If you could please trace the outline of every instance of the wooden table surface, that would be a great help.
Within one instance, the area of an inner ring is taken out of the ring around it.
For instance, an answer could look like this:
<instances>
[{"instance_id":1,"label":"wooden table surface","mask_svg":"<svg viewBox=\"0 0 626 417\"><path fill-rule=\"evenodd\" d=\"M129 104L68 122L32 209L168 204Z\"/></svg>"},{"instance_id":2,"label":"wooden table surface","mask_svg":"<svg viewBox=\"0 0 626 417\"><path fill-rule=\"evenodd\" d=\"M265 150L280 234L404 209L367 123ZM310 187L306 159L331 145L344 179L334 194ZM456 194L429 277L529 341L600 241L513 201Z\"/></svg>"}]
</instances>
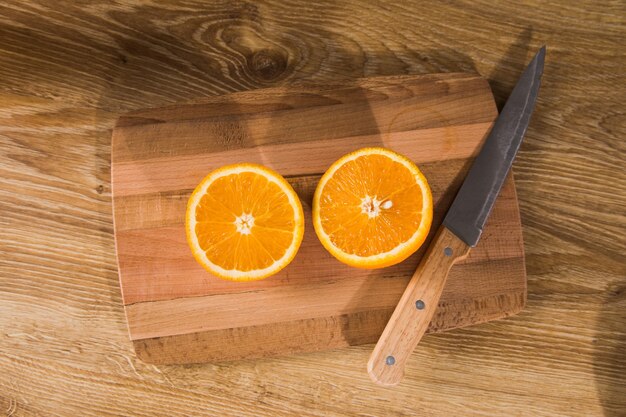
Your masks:
<instances>
[{"instance_id":1,"label":"wooden table surface","mask_svg":"<svg viewBox=\"0 0 626 417\"><path fill-rule=\"evenodd\" d=\"M15 0L0 3L0 412L12 416L49 415L218 416L387 416L431 415L626 416L626 159L624 103L626 97L625 2L526 1L524 5L483 1L367 3L357 2L161 2ZM519 316L425 338L409 362L405 381L394 389L372 385L364 368L372 345L292 356L221 364L182 366L148 366L136 358L127 334L118 281L111 215L110 164L111 129L118 115L131 110L174 103L222 93L309 80L321 82L377 75L467 71L488 77L500 106L523 68L542 43L549 47L539 103L514 168L521 208L528 277L528 305Z\"/></svg>"}]
</instances>

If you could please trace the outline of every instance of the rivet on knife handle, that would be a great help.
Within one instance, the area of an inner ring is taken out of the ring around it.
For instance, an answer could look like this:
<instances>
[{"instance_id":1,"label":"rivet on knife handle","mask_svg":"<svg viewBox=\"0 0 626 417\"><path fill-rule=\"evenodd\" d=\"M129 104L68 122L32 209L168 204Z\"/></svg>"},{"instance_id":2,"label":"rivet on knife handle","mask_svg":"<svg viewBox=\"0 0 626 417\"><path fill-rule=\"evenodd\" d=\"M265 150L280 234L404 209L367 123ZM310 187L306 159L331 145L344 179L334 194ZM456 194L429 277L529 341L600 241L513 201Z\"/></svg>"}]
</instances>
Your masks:
<instances>
[{"instance_id":1,"label":"rivet on knife handle","mask_svg":"<svg viewBox=\"0 0 626 417\"><path fill-rule=\"evenodd\" d=\"M469 252L470 247L443 226L439 230L423 259L409 283L404 293L378 342L373 351L368 363L368 372L373 381L382 385L395 385L400 382L404 374L404 367L406 361L426 331L435 312L449 271L453 264L459 260L465 258Z\"/></svg>"}]
</instances>

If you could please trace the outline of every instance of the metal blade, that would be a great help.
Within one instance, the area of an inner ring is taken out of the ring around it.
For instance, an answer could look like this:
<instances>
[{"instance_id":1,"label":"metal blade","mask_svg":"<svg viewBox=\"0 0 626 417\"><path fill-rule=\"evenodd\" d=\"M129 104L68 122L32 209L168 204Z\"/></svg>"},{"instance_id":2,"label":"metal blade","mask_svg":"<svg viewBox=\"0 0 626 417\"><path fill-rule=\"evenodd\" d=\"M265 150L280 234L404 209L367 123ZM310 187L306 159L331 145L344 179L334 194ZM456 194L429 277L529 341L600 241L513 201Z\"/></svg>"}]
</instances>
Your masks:
<instances>
[{"instance_id":1,"label":"metal blade","mask_svg":"<svg viewBox=\"0 0 626 417\"><path fill-rule=\"evenodd\" d=\"M495 123L480 152L471 166L469 172L443 222L444 226L470 246L475 246L479 240L483 228L524 137L537 97L544 65L545 45L538 52L523 73Z\"/></svg>"}]
</instances>

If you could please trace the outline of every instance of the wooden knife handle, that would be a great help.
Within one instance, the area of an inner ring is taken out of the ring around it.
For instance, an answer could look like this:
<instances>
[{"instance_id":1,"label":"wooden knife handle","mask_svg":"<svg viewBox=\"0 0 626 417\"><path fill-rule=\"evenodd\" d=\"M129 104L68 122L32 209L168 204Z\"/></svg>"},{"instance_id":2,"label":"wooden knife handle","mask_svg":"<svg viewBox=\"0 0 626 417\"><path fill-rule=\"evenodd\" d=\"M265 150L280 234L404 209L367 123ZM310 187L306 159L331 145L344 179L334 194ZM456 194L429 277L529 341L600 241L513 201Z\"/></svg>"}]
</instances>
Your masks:
<instances>
[{"instance_id":1,"label":"wooden knife handle","mask_svg":"<svg viewBox=\"0 0 626 417\"><path fill-rule=\"evenodd\" d=\"M427 252L416 270L374 349L368 363L368 373L373 381L382 385L395 385L399 383L403 376L406 361L426 331L433 317L450 269L454 263L466 257L471 248L445 227L441 226Z\"/></svg>"}]
</instances>

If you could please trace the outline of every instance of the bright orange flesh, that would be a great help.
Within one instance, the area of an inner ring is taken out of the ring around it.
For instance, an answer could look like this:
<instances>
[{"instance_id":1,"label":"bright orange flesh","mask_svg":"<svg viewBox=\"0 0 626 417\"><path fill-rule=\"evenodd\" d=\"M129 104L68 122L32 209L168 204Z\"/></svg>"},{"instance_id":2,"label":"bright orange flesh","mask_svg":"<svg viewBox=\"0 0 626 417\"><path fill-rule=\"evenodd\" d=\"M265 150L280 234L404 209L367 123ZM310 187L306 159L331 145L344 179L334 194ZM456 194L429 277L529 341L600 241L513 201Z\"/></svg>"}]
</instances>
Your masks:
<instances>
[{"instance_id":1,"label":"bright orange flesh","mask_svg":"<svg viewBox=\"0 0 626 417\"><path fill-rule=\"evenodd\" d=\"M342 157L331 166L321 179L314 197L313 208L314 227L321 242L337 259L349 265L367 268L377 268L392 265L403 260L418 249L426 238L432 222L432 196L426 179L416 166L408 159L392 151L382 148L365 148Z\"/></svg>"},{"instance_id":2,"label":"bright orange flesh","mask_svg":"<svg viewBox=\"0 0 626 417\"><path fill-rule=\"evenodd\" d=\"M186 218L187 240L196 260L210 272L224 279L243 281L261 279L276 273L287 265L294 258L302 239L304 226L302 208L296 193L280 175L263 166L251 164L236 164L223 167L209 174L196 188L189 200Z\"/></svg>"}]
</instances>

